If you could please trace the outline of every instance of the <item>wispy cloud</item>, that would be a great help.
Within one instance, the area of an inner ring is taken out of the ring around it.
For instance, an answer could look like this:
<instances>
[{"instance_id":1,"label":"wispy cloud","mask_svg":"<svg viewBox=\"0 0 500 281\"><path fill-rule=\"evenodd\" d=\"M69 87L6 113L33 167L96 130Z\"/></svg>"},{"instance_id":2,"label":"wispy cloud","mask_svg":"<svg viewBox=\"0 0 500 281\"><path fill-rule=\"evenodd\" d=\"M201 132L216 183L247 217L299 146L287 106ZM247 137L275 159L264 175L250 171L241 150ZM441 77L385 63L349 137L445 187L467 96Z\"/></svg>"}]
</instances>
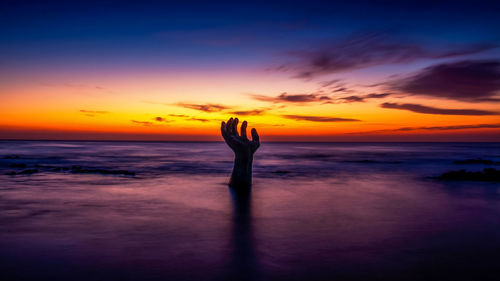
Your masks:
<instances>
[{"instance_id":1,"label":"wispy cloud","mask_svg":"<svg viewBox=\"0 0 500 281\"><path fill-rule=\"evenodd\" d=\"M111 113L107 111L103 111L91 110L82 109L78 112L80 112L86 115L87 116L91 117L95 117L97 115L106 114Z\"/></svg>"},{"instance_id":2,"label":"wispy cloud","mask_svg":"<svg viewBox=\"0 0 500 281\"><path fill-rule=\"evenodd\" d=\"M160 116L153 118L154 121L159 122L168 123L173 122L173 120L169 120L163 117L158 117Z\"/></svg>"},{"instance_id":3,"label":"wispy cloud","mask_svg":"<svg viewBox=\"0 0 500 281\"><path fill-rule=\"evenodd\" d=\"M208 122L210 121L209 119L201 118L192 117L185 120L189 120L196 121L204 122Z\"/></svg>"},{"instance_id":4,"label":"wispy cloud","mask_svg":"<svg viewBox=\"0 0 500 281\"><path fill-rule=\"evenodd\" d=\"M364 102L368 99L382 99L392 94L388 93L379 93L381 94L375 93L370 93L372 94L362 95L355 95L344 97L337 98L336 101L339 103L345 103L360 102Z\"/></svg>"},{"instance_id":5,"label":"wispy cloud","mask_svg":"<svg viewBox=\"0 0 500 281\"><path fill-rule=\"evenodd\" d=\"M151 126L155 124L153 122L145 121L129 120L133 123L145 126Z\"/></svg>"},{"instance_id":6,"label":"wispy cloud","mask_svg":"<svg viewBox=\"0 0 500 281\"><path fill-rule=\"evenodd\" d=\"M192 109L205 112L219 112L224 110L229 109L229 107L218 104L198 104L182 103L178 103L174 105L176 105L178 106Z\"/></svg>"},{"instance_id":7,"label":"wispy cloud","mask_svg":"<svg viewBox=\"0 0 500 281\"><path fill-rule=\"evenodd\" d=\"M315 102L324 102L332 100L328 95L320 94L322 93L300 94L288 94L287 92L283 92L277 96L272 97L263 95L250 94L251 97L256 100L275 103L284 103L305 104Z\"/></svg>"},{"instance_id":8,"label":"wispy cloud","mask_svg":"<svg viewBox=\"0 0 500 281\"><path fill-rule=\"evenodd\" d=\"M247 110L228 112L231 114L242 116L252 116L261 115L269 111L269 108L262 108L260 109Z\"/></svg>"},{"instance_id":9,"label":"wispy cloud","mask_svg":"<svg viewBox=\"0 0 500 281\"><path fill-rule=\"evenodd\" d=\"M322 122L347 122L362 121L357 119L352 119L335 117L319 116L299 115L280 115L284 118L296 120L301 121Z\"/></svg>"},{"instance_id":10,"label":"wispy cloud","mask_svg":"<svg viewBox=\"0 0 500 281\"><path fill-rule=\"evenodd\" d=\"M500 113L498 112L484 110L468 109L448 109L426 106L418 104L410 104L388 103L383 103L379 107L393 109L406 110L418 113L428 114L447 115L469 115L473 116L492 115L497 115Z\"/></svg>"},{"instance_id":11,"label":"wispy cloud","mask_svg":"<svg viewBox=\"0 0 500 281\"><path fill-rule=\"evenodd\" d=\"M389 93L374 93L363 95L359 95L343 96L339 97L332 95L327 95L321 92L314 93L308 94L289 94L285 92L277 96L272 96L258 95L252 94L250 95L253 99L266 102L286 104L295 104L297 105L314 103L329 104L345 103L360 102L364 102L368 99L379 99L384 98L392 94Z\"/></svg>"},{"instance_id":12,"label":"wispy cloud","mask_svg":"<svg viewBox=\"0 0 500 281\"><path fill-rule=\"evenodd\" d=\"M348 90L348 88L344 87L340 87L338 88L333 89L332 88L331 93L343 92L347 92Z\"/></svg>"},{"instance_id":13,"label":"wispy cloud","mask_svg":"<svg viewBox=\"0 0 500 281\"><path fill-rule=\"evenodd\" d=\"M313 47L308 50L292 51L287 53L294 61L283 64L276 69L295 72L295 77L300 78L308 79L327 74L337 73L350 70L385 64L412 62L419 59L434 58L449 58L472 54L491 49L497 46L490 44L478 44L463 46L458 46L435 49L407 40L397 38L393 35L388 33L377 32L375 33L365 33L353 35L347 38L334 40L329 43L322 42L318 47Z\"/></svg>"},{"instance_id":14,"label":"wispy cloud","mask_svg":"<svg viewBox=\"0 0 500 281\"><path fill-rule=\"evenodd\" d=\"M395 129L388 129L368 131L361 132L347 133L350 134L373 134L391 132L402 132L422 130L437 131L459 130L474 129L493 129L500 128L500 123L495 124L483 124L465 125L443 126L433 126L411 127L403 127Z\"/></svg>"},{"instance_id":15,"label":"wispy cloud","mask_svg":"<svg viewBox=\"0 0 500 281\"><path fill-rule=\"evenodd\" d=\"M105 114L109 113L108 111L104 111L88 110L83 109L79 111L83 113L98 114Z\"/></svg>"},{"instance_id":16,"label":"wispy cloud","mask_svg":"<svg viewBox=\"0 0 500 281\"><path fill-rule=\"evenodd\" d=\"M425 68L415 75L393 81L388 83L389 89L412 95L417 95L466 101L473 102L500 102L500 60L470 60L456 62L439 64Z\"/></svg>"},{"instance_id":17,"label":"wispy cloud","mask_svg":"<svg viewBox=\"0 0 500 281\"><path fill-rule=\"evenodd\" d=\"M359 96L353 96L348 96L337 99L345 103L362 102L364 102L365 99L363 97Z\"/></svg>"},{"instance_id":18,"label":"wispy cloud","mask_svg":"<svg viewBox=\"0 0 500 281\"><path fill-rule=\"evenodd\" d=\"M338 87L343 85L344 84L340 84L342 80L340 79L331 79L333 80L324 81L320 82L321 87Z\"/></svg>"}]
</instances>

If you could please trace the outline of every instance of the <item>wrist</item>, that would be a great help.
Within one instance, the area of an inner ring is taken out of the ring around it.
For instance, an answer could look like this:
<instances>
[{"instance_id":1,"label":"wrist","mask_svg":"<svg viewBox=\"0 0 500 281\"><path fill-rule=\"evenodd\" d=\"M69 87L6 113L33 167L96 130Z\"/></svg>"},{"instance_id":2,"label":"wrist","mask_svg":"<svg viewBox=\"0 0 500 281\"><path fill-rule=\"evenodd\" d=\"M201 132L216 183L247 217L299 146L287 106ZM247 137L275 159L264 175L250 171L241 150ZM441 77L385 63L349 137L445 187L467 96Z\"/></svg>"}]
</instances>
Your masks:
<instances>
[{"instance_id":1,"label":"wrist","mask_svg":"<svg viewBox=\"0 0 500 281\"><path fill-rule=\"evenodd\" d=\"M245 154L243 155L239 154L235 156L234 161L234 165L233 170L229 184L232 188L248 188L251 186L252 178L252 169L253 155L249 155Z\"/></svg>"},{"instance_id":2,"label":"wrist","mask_svg":"<svg viewBox=\"0 0 500 281\"><path fill-rule=\"evenodd\" d=\"M234 161L235 163L242 164L251 164L253 160L253 154L235 154Z\"/></svg>"}]
</instances>

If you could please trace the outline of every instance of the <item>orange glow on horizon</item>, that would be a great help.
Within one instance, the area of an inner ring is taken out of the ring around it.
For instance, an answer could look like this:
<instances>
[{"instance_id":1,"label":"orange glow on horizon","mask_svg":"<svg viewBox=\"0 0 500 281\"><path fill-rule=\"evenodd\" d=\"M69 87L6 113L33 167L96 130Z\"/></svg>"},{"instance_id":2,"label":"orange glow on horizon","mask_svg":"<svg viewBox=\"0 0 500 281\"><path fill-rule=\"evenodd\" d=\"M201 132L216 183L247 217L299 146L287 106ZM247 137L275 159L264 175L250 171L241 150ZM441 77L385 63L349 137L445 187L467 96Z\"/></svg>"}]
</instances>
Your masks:
<instances>
[{"instance_id":1,"label":"orange glow on horizon","mask_svg":"<svg viewBox=\"0 0 500 281\"><path fill-rule=\"evenodd\" d=\"M314 84L306 81L291 80L287 77L252 72L231 74L229 79L218 73L212 75L190 74L162 77L113 78L103 81L93 81L49 83L27 83L13 82L0 85L0 139L22 138L26 139L43 138L43 132L47 132L45 138L81 139L110 139L123 137L138 140L142 139L175 140L218 140L220 122L231 117L238 117L249 122L249 126L257 128L262 136L277 140L309 140L376 139L381 136L420 135L453 136L459 134L477 135L481 139L493 139L499 132L499 128L484 128L457 130L429 131L419 127L454 126L500 123L499 115L471 116L423 114L402 110L381 108L378 101L326 104L319 102L300 104L291 103L283 104L261 101L252 98L251 94L276 96L283 92L279 90L286 88L289 94L308 93ZM407 97L403 102L425 104L430 106L452 108L470 108L470 104L455 101L429 100ZM325 122L295 119L294 116L313 116L321 118L334 118L355 119L360 121ZM185 104L210 104L224 106L223 110L203 111L183 106ZM499 110L494 104L481 104L481 110ZM257 114L238 116L237 112L259 110ZM357 88L357 93L367 93L374 89ZM400 102L397 98L387 98L383 101ZM410 131L397 131L398 128L414 128ZM86 131L91 137L85 137Z\"/></svg>"}]
</instances>

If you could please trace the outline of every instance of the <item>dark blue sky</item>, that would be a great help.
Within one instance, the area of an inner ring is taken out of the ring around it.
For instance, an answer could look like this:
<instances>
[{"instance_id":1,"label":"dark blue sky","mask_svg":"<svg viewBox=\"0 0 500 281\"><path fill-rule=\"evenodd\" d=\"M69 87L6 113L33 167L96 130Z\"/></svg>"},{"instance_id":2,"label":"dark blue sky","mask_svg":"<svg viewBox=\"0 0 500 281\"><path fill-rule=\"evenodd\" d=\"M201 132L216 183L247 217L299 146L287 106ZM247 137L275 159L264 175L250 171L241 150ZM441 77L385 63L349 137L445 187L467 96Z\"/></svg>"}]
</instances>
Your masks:
<instances>
[{"instance_id":1,"label":"dark blue sky","mask_svg":"<svg viewBox=\"0 0 500 281\"><path fill-rule=\"evenodd\" d=\"M437 3L433 1L420 1L410 4L405 1L350 1L346 2L322 1L249 2L245 3L201 1L192 1L180 3L157 2L93 1L3 1L0 17L1 25L0 58L6 63L34 63L33 58L41 63L49 61L56 63L86 61L90 63L101 60L106 63L132 62L154 64L157 58L167 58L173 63L177 62L194 67L206 64L243 64L258 61L263 63L284 52L307 48L341 37L370 32L382 32L391 36L430 46L470 43L486 43L497 44L500 40L499 3L475 1L466 4L453 1Z\"/></svg>"}]
</instances>

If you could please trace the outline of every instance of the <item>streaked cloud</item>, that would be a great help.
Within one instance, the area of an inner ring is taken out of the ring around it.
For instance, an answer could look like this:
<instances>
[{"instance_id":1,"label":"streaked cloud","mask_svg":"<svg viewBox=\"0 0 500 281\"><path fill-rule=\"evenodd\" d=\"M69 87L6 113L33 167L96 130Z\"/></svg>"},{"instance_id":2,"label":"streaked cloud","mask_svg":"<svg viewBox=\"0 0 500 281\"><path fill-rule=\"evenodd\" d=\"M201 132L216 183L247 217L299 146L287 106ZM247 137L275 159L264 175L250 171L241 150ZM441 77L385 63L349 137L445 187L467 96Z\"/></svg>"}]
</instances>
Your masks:
<instances>
[{"instance_id":1,"label":"streaked cloud","mask_svg":"<svg viewBox=\"0 0 500 281\"><path fill-rule=\"evenodd\" d=\"M379 99L384 98L390 95L390 93L373 93L364 95L360 95L342 96L338 97L334 95L327 95L322 92L313 93L309 94L289 94L285 92L277 96L273 96L257 95L254 94L250 95L253 99L266 102L286 104L298 104L296 105L305 104L315 103L328 104L345 103L360 102L364 102L368 99Z\"/></svg>"},{"instance_id":2,"label":"streaked cloud","mask_svg":"<svg viewBox=\"0 0 500 281\"><path fill-rule=\"evenodd\" d=\"M319 116L299 115L280 115L284 118L296 120L301 121L322 122L349 122L360 121L362 120L345 118L335 117Z\"/></svg>"},{"instance_id":3,"label":"streaked cloud","mask_svg":"<svg viewBox=\"0 0 500 281\"><path fill-rule=\"evenodd\" d=\"M433 126L411 127L403 127L395 129L388 129L368 131L361 132L347 133L350 134L371 134L391 132L404 132L421 130L438 131L458 130L475 129L493 129L500 128L500 123L495 124L484 124L464 125L442 126Z\"/></svg>"},{"instance_id":4,"label":"streaked cloud","mask_svg":"<svg viewBox=\"0 0 500 281\"><path fill-rule=\"evenodd\" d=\"M192 118L188 118L185 120L197 121L204 122L208 122L211 120L203 118L190 117Z\"/></svg>"},{"instance_id":5,"label":"streaked cloud","mask_svg":"<svg viewBox=\"0 0 500 281\"><path fill-rule=\"evenodd\" d=\"M79 111L83 113L96 114L105 114L109 113L108 111L104 111L88 110L83 109Z\"/></svg>"},{"instance_id":6,"label":"streaked cloud","mask_svg":"<svg viewBox=\"0 0 500 281\"><path fill-rule=\"evenodd\" d=\"M298 78L309 79L319 76L379 65L387 64L408 63L420 59L438 59L456 57L478 53L496 47L494 44L473 44L462 46L448 46L440 48L433 48L411 41L407 39L397 38L392 34L380 32L366 33L356 34L349 37L333 40L327 43L321 42L318 47L313 47L308 50L291 51L287 53L290 57L292 61L284 64L277 68L282 71L290 71L294 73L294 77Z\"/></svg>"},{"instance_id":7,"label":"streaked cloud","mask_svg":"<svg viewBox=\"0 0 500 281\"><path fill-rule=\"evenodd\" d=\"M205 104L201 104L181 103L176 103L175 105L182 107L183 107L200 111L207 112L219 112L224 110L229 109L229 107L218 104L210 104L212 103Z\"/></svg>"},{"instance_id":8,"label":"streaked cloud","mask_svg":"<svg viewBox=\"0 0 500 281\"><path fill-rule=\"evenodd\" d=\"M86 115L87 116L91 117L95 117L97 115L107 114L111 112L106 111L90 110L82 109L78 112L80 112Z\"/></svg>"},{"instance_id":9,"label":"streaked cloud","mask_svg":"<svg viewBox=\"0 0 500 281\"><path fill-rule=\"evenodd\" d=\"M154 123L153 122L145 121L129 120L133 123L145 126L152 126Z\"/></svg>"},{"instance_id":10,"label":"streaked cloud","mask_svg":"<svg viewBox=\"0 0 500 281\"><path fill-rule=\"evenodd\" d=\"M343 85L342 83L341 85L342 79L331 79L333 80L324 81L320 82L321 87L338 87Z\"/></svg>"},{"instance_id":11,"label":"streaked cloud","mask_svg":"<svg viewBox=\"0 0 500 281\"><path fill-rule=\"evenodd\" d=\"M242 116L252 116L261 115L265 113L271 109L266 108L262 108L260 109L247 110L228 112L231 114Z\"/></svg>"},{"instance_id":12,"label":"streaked cloud","mask_svg":"<svg viewBox=\"0 0 500 281\"><path fill-rule=\"evenodd\" d=\"M338 98L335 100L339 103L344 103L361 102L365 102L367 98L368 99L379 99L384 98L391 95L390 93L379 93L381 94L375 93L370 93L372 94L362 95L355 95L344 97Z\"/></svg>"},{"instance_id":13,"label":"streaked cloud","mask_svg":"<svg viewBox=\"0 0 500 281\"><path fill-rule=\"evenodd\" d=\"M379 106L383 108L405 110L410 111L418 113L428 114L447 115L469 115L474 116L493 115L497 115L500 113L498 112L484 110L470 109L449 109L441 108L426 106L418 104L410 104L388 103L384 103Z\"/></svg>"},{"instance_id":14,"label":"streaked cloud","mask_svg":"<svg viewBox=\"0 0 500 281\"><path fill-rule=\"evenodd\" d=\"M305 104L315 102L324 102L332 100L329 96L320 93L302 94L288 94L287 92L283 92L277 96L272 97L270 96L251 94L250 95L253 99L266 102L279 103L286 103Z\"/></svg>"},{"instance_id":15,"label":"streaked cloud","mask_svg":"<svg viewBox=\"0 0 500 281\"><path fill-rule=\"evenodd\" d=\"M389 89L412 95L417 95L473 102L500 102L500 60L468 60L455 62L439 64L425 68L415 75L400 79L389 83Z\"/></svg>"}]
</instances>

